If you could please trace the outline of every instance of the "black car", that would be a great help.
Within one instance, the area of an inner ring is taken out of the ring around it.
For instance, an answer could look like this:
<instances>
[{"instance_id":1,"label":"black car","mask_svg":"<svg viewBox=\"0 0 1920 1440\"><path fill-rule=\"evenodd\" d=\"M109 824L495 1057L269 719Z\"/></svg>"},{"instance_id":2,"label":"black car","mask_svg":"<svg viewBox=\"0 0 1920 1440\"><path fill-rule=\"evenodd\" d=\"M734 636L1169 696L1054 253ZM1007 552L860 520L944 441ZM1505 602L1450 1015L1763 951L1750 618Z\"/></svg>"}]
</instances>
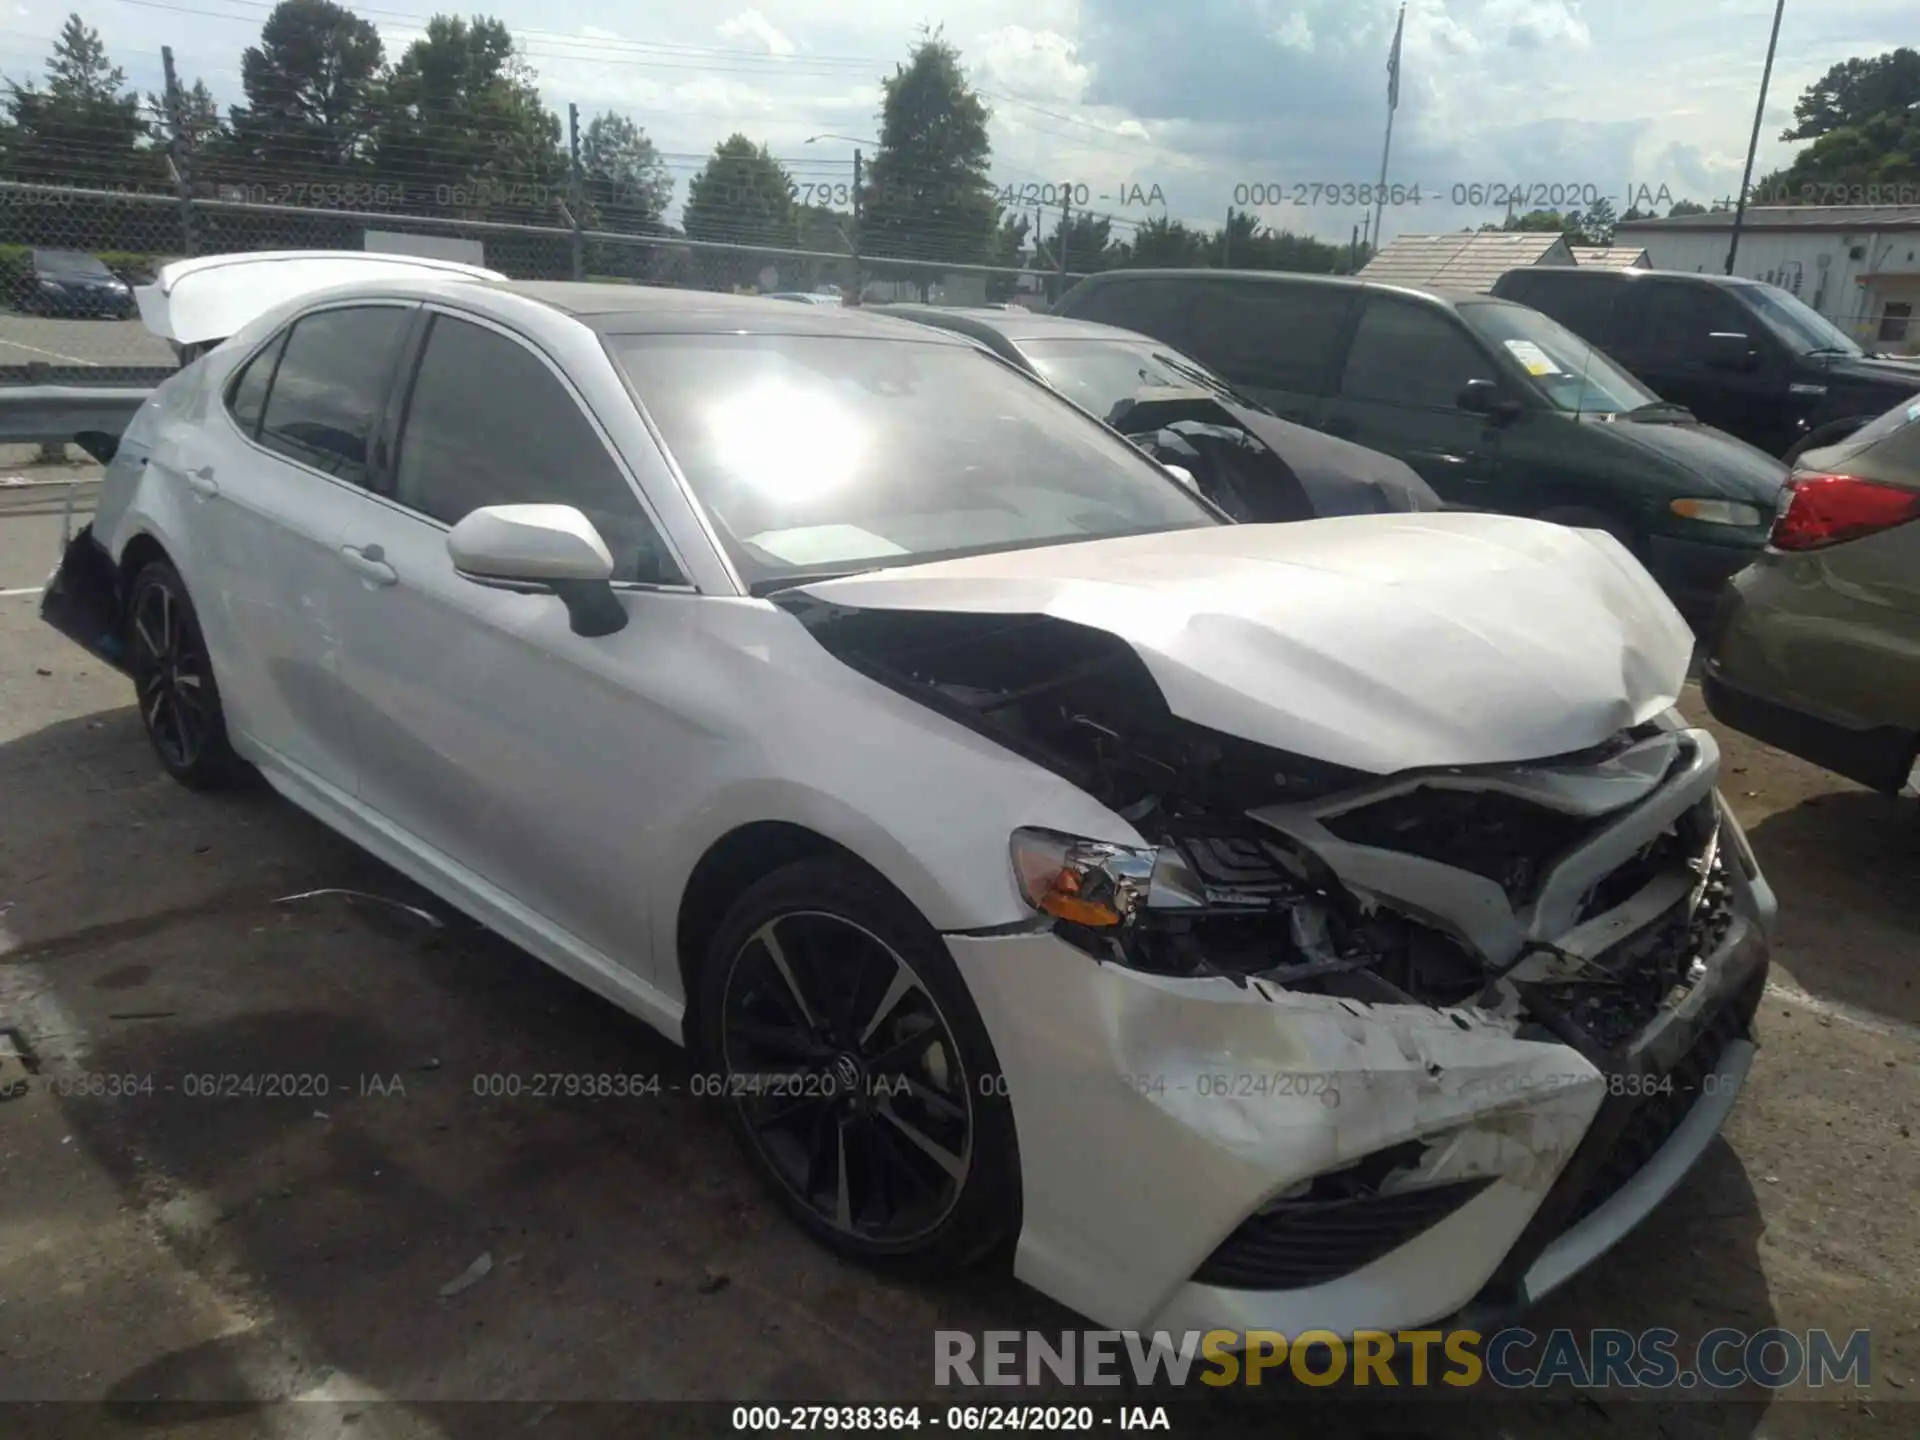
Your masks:
<instances>
[{"instance_id":1,"label":"black car","mask_svg":"<svg viewBox=\"0 0 1920 1440\"><path fill-rule=\"evenodd\" d=\"M1204 495L1238 521L1273 522L1348 514L1446 509L1420 475L1395 458L1278 418L1189 356L1158 340L1120 328L1021 310L890 304L862 308L968 336L1117 429L1163 462L1190 474Z\"/></svg>"},{"instance_id":2,"label":"black car","mask_svg":"<svg viewBox=\"0 0 1920 1440\"><path fill-rule=\"evenodd\" d=\"M1709 613L1723 583L1762 551L1788 469L1780 460L1661 400L1589 343L1539 311L1485 294L1398 286L1339 277L1267 271L1140 269L1089 275L1059 299L1053 313L1128 327L1194 356L1238 390L1285 419L1396 457L1417 472L1449 507L1488 510L1608 532L1642 561L1684 612L1698 621Z\"/></svg>"},{"instance_id":3,"label":"black car","mask_svg":"<svg viewBox=\"0 0 1920 1440\"><path fill-rule=\"evenodd\" d=\"M60 317L101 317L127 319L138 313L132 287L95 256L79 251L37 248L30 250L18 302L22 311Z\"/></svg>"},{"instance_id":4,"label":"black car","mask_svg":"<svg viewBox=\"0 0 1920 1440\"><path fill-rule=\"evenodd\" d=\"M1492 294L1532 306L1594 343L1664 399L1684 406L1705 422L1791 460L1804 450L1837 442L1920 388L1920 363L1869 355L1841 330L1787 291L1755 280L1684 272L1588 269L1543 266L1510 271L1494 283Z\"/></svg>"}]
</instances>

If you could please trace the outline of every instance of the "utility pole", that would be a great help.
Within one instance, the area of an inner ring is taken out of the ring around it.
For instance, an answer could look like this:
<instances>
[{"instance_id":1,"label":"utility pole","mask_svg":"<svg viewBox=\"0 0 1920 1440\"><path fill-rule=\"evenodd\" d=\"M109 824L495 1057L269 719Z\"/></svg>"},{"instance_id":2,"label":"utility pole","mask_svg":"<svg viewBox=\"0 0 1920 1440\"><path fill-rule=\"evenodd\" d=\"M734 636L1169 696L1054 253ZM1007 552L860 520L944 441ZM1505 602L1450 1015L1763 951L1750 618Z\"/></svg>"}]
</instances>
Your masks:
<instances>
[{"instance_id":1,"label":"utility pole","mask_svg":"<svg viewBox=\"0 0 1920 1440\"><path fill-rule=\"evenodd\" d=\"M1057 271L1056 292L1053 299L1057 301L1066 289L1066 273L1068 261L1068 229L1070 221L1070 185L1061 202L1061 224L1057 258Z\"/></svg>"},{"instance_id":2,"label":"utility pole","mask_svg":"<svg viewBox=\"0 0 1920 1440\"><path fill-rule=\"evenodd\" d=\"M1742 184L1738 198L1725 272L1729 276L1733 275L1739 246L1768 90L1783 16L1785 0L1776 0L1776 6Z\"/></svg>"},{"instance_id":3,"label":"utility pole","mask_svg":"<svg viewBox=\"0 0 1920 1440\"><path fill-rule=\"evenodd\" d=\"M170 157L178 191L183 255L190 257L197 254L192 201L190 145L185 122L183 100L176 74L173 53L170 46L163 46L162 55L170 133Z\"/></svg>"},{"instance_id":4,"label":"utility pole","mask_svg":"<svg viewBox=\"0 0 1920 1440\"><path fill-rule=\"evenodd\" d=\"M1358 273L1360 267L1358 258L1360 245L1361 225L1357 223L1353 227L1350 250L1350 273Z\"/></svg>"},{"instance_id":5,"label":"utility pole","mask_svg":"<svg viewBox=\"0 0 1920 1440\"><path fill-rule=\"evenodd\" d=\"M584 238L581 217L583 206L583 188L580 155L580 140L577 104L569 103L569 135L570 157L568 210L572 234L572 276L577 282L585 278Z\"/></svg>"},{"instance_id":6,"label":"utility pole","mask_svg":"<svg viewBox=\"0 0 1920 1440\"><path fill-rule=\"evenodd\" d=\"M851 200L852 233L849 239L851 252L852 302L856 306L860 304L864 293L864 282L861 262L862 248L863 196L863 152L856 146L853 153L853 192Z\"/></svg>"},{"instance_id":7,"label":"utility pole","mask_svg":"<svg viewBox=\"0 0 1920 1440\"><path fill-rule=\"evenodd\" d=\"M1221 233L1222 245L1221 269L1231 268L1231 240L1234 212L1234 208L1230 202L1226 215L1226 222Z\"/></svg>"}]
</instances>

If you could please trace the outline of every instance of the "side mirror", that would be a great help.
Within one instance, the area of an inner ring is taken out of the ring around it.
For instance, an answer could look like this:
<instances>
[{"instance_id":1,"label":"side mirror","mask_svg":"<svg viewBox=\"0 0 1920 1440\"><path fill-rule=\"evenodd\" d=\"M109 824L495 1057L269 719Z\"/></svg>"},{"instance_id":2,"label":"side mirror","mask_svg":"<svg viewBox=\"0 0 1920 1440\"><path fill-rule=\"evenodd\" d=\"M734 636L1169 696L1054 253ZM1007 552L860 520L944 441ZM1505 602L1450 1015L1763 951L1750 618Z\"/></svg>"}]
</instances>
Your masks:
<instances>
[{"instance_id":1,"label":"side mirror","mask_svg":"<svg viewBox=\"0 0 1920 1440\"><path fill-rule=\"evenodd\" d=\"M1497 381L1481 378L1468 380L1456 402L1459 409L1497 419L1509 418L1519 413L1521 407L1507 395Z\"/></svg>"},{"instance_id":2,"label":"side mirror","mask_svg":"<svg viewBox=\"0 0 1920 1440\"><path fill-rule=\"evenodd\" d=\"M614 633L625 627L628 619L609 582L614 568L611 553L594 526L577 508L562 505L522 504L481 507L465 516L448 535L447 550L457 572L476 583L551 591L566 605L574 632L590 638Z\"/></svg>"},{"instance_id":3,"label":"side mirror","mask_svg":"<svg viewBox=\"0 0 1920 1440\"><path fill-rule=\"evenodd\" d=\"M1200 488L1196 478L1191 471L1183 466L1163 463L1163 468L1177 481L1192 492L1199 493Z\"/></svg>"},{"instance_id":4,"label":"side mirror","mask_svg":"<svg viewBox=\"0 0 1920 1440\"><path fill-rule=\"evenodd\" d=\"M109 432L90 430L75 433L72 442L103 466L111 463L117 453L120 437Z\"/></svg>"},{"instance_id":5,"label":"side mirror","mask_svg":"<svg viewBox=\"0 0 1920 1440\"><path fill-rule=\"evenodd\" d=\"M1713 332L1708 337L1705 360L1709 368L1742 372L1750 372L1759 368L1761 358L1759 349L1748 334L1739 332Z\"/></svg>"}]
</instances>

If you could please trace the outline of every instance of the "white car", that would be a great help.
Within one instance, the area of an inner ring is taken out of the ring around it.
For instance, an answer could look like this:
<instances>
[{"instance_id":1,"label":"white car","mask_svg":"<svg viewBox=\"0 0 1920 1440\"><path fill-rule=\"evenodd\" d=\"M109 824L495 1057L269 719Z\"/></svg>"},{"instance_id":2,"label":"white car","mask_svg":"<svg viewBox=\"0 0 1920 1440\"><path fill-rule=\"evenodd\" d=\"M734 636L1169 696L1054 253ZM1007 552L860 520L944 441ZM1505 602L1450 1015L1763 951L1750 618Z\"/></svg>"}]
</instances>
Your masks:
<instances>
[{"instance_id":1,"label":"white car","mask_svg":"<svg viewBox=\"0 0 1920 1440\"><path fill-rule=\"evenodd\" d=\"M845 1255L928 1268L1010 1254L1015 1274L1105 1327L1392 1329L1491 1313L1550 1291L1649 1214L1714 1137L1747 1071L1775 901L1716 785L1716 743L1676 717L1692 636L1643 569L1609 536L1494 515L1414 514L1233 526L1112 431L962 337L838 308L653 289L395 274L282 300L162 386L119 443L90 529L75 537L42 605L47 619L129 670L159 763L189 786L223 784L251 766L283 795L464 911L693 1050L753 1163L804 1228Z\"/></svg>"}]
</instances>

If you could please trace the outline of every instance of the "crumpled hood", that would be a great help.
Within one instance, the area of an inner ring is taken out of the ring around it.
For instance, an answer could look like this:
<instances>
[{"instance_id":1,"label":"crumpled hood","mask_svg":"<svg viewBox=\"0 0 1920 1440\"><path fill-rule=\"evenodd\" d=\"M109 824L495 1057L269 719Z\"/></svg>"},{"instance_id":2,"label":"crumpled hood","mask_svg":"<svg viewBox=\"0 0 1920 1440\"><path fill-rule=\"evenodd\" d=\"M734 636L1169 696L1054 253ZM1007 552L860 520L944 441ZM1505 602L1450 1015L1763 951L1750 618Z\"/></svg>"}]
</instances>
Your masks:
<instances>
[{"instance_id":1,"label":"crumpled hood","mask_svg":"<svg viewBox=\"0 0 1920 1440\"><path fill-rule=\"evenodd\" d=\"M806 586L803 593L831 604L860 609L1044 615L1110 632L1134 646L1177 716L1241 738L1372 773L1538 759L1585 749L1669 709L1684 686L1693 634L1644 569L1609 535L1498 515L1442 513L1343 517L1275 525L1230 525L1006 552L875 572Z\"/></svg>"}]
</instances>

